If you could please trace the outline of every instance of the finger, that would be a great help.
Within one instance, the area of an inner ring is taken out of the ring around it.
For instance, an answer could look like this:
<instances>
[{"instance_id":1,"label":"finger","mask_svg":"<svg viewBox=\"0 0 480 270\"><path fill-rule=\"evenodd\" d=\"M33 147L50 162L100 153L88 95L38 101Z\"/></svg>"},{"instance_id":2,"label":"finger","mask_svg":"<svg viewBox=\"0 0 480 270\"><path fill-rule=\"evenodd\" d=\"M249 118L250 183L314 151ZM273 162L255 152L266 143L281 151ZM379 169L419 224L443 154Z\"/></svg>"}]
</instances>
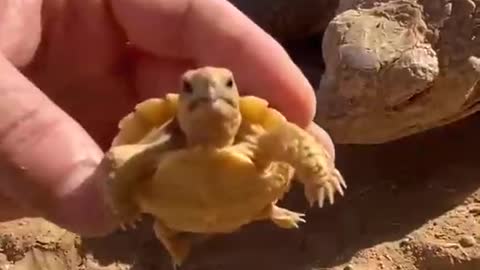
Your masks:
<instances>
[{"instance_id":1,"label":"finger","mask_svg":"<svg viewBox=\"0 0 480 270\"><path fill-rule=\"evenodd\" d=\"M101 206L98 188L95 182L85 181L102 174L93 175L95 169L102 157L102 153L96 144L78 124L54 104L40 91L16 70L4 57L0 54L0 122L0 190L7 196L15 201L20 207L33 208L48 219L71 230L86 234L99 232L106 228L108 217L108 211ZM96 182L101 181L101 177L96 177Z\"/></svg>"},{"instance_id":2,"label":"finger","mask_svg":"<svg viewBox=\"0 0 480 270\"><path fill-rule=\"evenodd\" d=\"M185 70L195 67L190 61L173 61L170 59L165 59L161 60L157 58L145 55L141 55L136 60L136 88L139 92L139 98L144 99L161 96L169 92L177 92L179 85L179 80L182 74Z\"/></svg>"},{"instance_id":3,"label":"finger","mask_svg":"<svg viewBox=\"0 0 480 270\"><path fill-rule=\"evenodd\" d=\"M315 97L309 83L281 46L237 9L226 0L136 0L111 0L113 13L119 24L124 30L129 40L139 48L160 58L166 57L191 59L198 65L202 66L207 65L227 67L233 71L240 89L245 93L255 94L270 101L274 107L285 113L287 118L302 126L306 126L313 118L315 107Z\"/></svg>"},{"instance_id":4,"label":"finger","mask_svg":"<svg viewBox=\"0 0 480 270\"><path fill-rule=\"evenodd\" d=\"M311 122L307 127L306 130L316 138L325 148L332 159L335 160L335 147L333 142L331 138L327 132L315 123Z\"/></svg>"}]
</instances>

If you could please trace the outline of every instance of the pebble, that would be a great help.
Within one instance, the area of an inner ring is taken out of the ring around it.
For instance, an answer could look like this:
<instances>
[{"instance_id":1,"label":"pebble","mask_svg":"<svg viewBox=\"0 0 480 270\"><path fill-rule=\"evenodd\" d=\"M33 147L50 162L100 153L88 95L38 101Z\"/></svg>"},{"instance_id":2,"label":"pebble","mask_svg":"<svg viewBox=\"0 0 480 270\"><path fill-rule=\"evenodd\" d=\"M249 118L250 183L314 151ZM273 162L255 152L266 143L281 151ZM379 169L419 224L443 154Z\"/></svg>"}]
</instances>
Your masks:
<instances>
[{"instance_id":1,"label":"pebble","mask_svg":"<svg viewBox=\"0 0 480 270\"><path fill-rule=\"evenodd\" d=\"M467 235L468 236L464 236L459 240L459 244L463 247L470 247L475 246L477 242L475 238L473 236Z\"/></svg>"},{"instance_id":2,"label":"pebble","mask_svg":"<svg viewBox=\"0 0 480 270\"><path fill-rule=\"evenodd\" d=\"M480 215L480 206L476 205L469 209L469 213L471 213L473 215Z\"/></svg>"},{"instance_id":3,"label":"pebble","mask_svg":"<svg viewBox=\"0 0 480 270\"><path fill-rule=\"evenodd\" d=\"M354 267L353 266L349 264L350 265L346 265L343 269L344 270L354 270Z\"/></svg>"},{"instance_id":4,"label":"pebble","mask_svg":"<svg viewBox=\"0 0 480 270\"><path fill-rule=\"evenodd\" d=\"M399 245L401 248L405 248L409 246L409 245L412 241L413 240L412 237L408 236L404 238L400 241Z\"/></svg>"}]
</instances>

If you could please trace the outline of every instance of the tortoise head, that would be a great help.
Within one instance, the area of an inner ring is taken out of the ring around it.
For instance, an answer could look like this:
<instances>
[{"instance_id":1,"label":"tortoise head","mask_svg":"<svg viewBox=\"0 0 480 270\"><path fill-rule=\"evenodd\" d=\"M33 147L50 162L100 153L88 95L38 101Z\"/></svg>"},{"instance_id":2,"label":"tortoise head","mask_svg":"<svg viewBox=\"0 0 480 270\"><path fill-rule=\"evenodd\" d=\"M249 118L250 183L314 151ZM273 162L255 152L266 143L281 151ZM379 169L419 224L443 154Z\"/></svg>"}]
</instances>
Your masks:
<instances>
[{"instance_id":1,"label":"tortoise head","mask_svg":"<svg viewBox=\"0 0 480 270\"><path fill-rule=\"evenodd\" d=\"M184 132L190 144L202 144L211 145L219 147L232 144L241 122L241 116L239 108L239 93L232 72L226 68L208 67L203 67L197 69L189 70L182 75L181 80L177 117L180 127Z\"/></svg>"}]
</instances>

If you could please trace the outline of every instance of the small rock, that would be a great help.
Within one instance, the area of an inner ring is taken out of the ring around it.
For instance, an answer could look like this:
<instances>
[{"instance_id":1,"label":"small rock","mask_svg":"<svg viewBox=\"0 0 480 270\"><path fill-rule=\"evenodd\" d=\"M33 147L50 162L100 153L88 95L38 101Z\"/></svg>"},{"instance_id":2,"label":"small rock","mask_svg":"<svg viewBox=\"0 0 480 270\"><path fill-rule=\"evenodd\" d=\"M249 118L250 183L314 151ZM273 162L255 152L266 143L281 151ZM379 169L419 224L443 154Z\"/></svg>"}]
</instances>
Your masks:
<instances>
[{"instance_id":1,"label":"small rock","mask_svg":"<svg viewBox=\"0 0 480 270\"><path fill-rule=\"evenodd\" d=\"M346 265L343 269L344 270L354 270L354 267L350 264Z\"/></svg>"},{"instance_id":2,"label":"small rock","mask_svg":"<svg viewBox=\"0 0 480 270\"><path fill-rule=\"evenodd\" d=\"M412 241L413 239L410 237L408 236L404 238L399 242L399 246L402 248L405 248L409 246L409 245Z\"/></svg>"},{"instance_id":3,"label":"small rock","mask_svg":"<svg viewBox=\"0 0 480 270\"><path fill-rule=\"evenodd\" d=\"M459 240L459 244L463 247L471 247L476 245L476 240L473 236L467 235L468 236L464 236Z\"/></svg>"},{"instance_id":4,"label":"small rock","mask_svg":"<svg viewBox=\"0 0 480 270\"><path fill-rule=\"evenodd\" d=\"M471 213L473 215L480 215L480 206L478 206L476 205L469 209L469 213Z\"/></svg>"}]
</instances>

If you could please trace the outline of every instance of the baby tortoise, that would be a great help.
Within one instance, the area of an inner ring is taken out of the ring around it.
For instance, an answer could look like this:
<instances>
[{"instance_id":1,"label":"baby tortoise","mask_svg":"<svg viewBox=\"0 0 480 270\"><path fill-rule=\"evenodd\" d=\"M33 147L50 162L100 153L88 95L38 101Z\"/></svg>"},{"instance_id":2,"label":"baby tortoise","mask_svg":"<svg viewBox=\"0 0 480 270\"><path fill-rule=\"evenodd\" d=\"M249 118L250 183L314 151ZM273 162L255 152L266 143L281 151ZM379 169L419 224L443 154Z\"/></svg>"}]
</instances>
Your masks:
<instances>
[{"instance_id":1,"label":"baby tortoise","mask_svg":"<svg viewBox=\"0 0 480 270\"><path fill-rule=\"evenodd\" d=\"M175 265L181 265L189 253L192 245L192 238L186 237L185 233L208 235L232 232L253 221L269 219L281 228L298 228L298 223L305 222L303 215L275 205L288 190L294 174L305 187L305 195L311 206L316 202L322 207L326 198L333 205L335 192L343 194L346 183L326 150L307 132L289 121L277 111L269 107L265 100L251 96L240 97L233 75L228 69L213 67L204 67L188 71L181 77L181 90L179 94L168 94L164 99L154 98L144 101L136 106L135 111L123 118L119 124L120 130L105 157L113 167L106 188L108 201L123 225L131 224L143 213L151 214L155 218L154 228L155 234L170 254Z\"/></svg>"}]
</instances>

